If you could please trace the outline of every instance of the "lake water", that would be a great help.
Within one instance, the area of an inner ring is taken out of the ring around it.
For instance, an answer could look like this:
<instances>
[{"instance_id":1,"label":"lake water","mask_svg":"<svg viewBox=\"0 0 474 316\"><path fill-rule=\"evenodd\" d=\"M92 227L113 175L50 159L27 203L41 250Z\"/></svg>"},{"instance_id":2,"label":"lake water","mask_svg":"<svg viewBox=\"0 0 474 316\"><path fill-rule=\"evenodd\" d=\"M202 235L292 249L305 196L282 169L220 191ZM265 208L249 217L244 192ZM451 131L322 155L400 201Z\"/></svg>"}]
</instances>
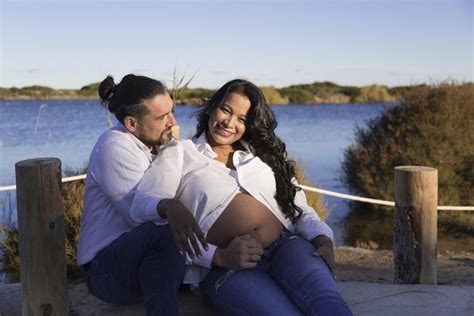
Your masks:
<instances>
[{"instance_id":1,"label":"lake water","mask_svg":"<svg viewBox=\"0 0 474 316\"><path fill-rule=\"evenodd\" d=\"M110 117L105 109L101 107L97 101L84 100L62 101L0 101L0 186L15 184L15 163L21 160L39 157L57 157L61 159L63 168L81 168L87 164L89 155L99 135L108 128ZM325 189L341 192L348 192L339 180L343 150L353 141L355 127L380 114L383 109L394 104L348 104L346 105L290 105L273 107L279 123L277 133L286 143L290 157L301 162L310 181ZM329 197L324 198L329 210L328 223L334 229L338 245L344 244L344 234L342 219L347 215L349 208L346 201ZM181 137L187 137L193 134L196 122L193 116L196 109L180 105L175 113L181 128ZM16 222L16 206L14 191L0 193L0 222L12 221Z\"/></svg>"}]
</instances>

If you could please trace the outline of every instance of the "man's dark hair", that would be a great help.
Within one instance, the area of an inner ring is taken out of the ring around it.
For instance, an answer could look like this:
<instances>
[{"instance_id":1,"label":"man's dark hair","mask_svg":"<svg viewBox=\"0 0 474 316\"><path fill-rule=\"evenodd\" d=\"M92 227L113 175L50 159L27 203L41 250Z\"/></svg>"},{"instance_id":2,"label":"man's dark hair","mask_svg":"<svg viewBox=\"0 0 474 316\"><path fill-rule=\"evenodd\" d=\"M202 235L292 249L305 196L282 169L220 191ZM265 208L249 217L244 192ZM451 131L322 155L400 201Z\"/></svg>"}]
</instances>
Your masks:
<instances>
[{"instance_id":1,"label":"man's dark hair","mask_svg":"<svg viewBox=\"0 0 474 316\"><path fill-rule=\"evenodd\" d=\"M158 95L161 95L167 93L166 86L160 81L143 76L129 74L122 78L120 84L115 84L112 76L107 76L100 84L98 90L102 105L108 109L112 114L113 112L119 122L124 123L124 119L127 115L133 117L140 121L149 112L148 108L145 104L146 101L151 99Z\"/></svg>"}]
</instances>

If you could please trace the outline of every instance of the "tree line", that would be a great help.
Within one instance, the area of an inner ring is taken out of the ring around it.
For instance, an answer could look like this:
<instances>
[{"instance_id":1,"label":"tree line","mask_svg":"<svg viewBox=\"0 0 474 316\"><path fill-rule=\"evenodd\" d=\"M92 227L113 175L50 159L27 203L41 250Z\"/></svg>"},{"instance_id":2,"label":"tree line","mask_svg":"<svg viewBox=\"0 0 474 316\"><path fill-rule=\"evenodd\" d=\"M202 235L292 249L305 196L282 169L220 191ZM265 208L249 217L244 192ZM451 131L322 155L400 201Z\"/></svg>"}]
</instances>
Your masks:
<instances>
[{"instance_id":1,"label":"tree line","mask_svg":"<svg viewBox=\"0 0 474 316\"><path fill-rule=\"evenodd\" d=\"M287 87L279 88L272 86L266 86L260 87L264 94L270 104L311 104L354 103L391 102L400 100L405 95L412 90L427 85L389 87L381 85L373 85L360 87L352 86L343 86L327 81L308 84L291 85ZM99 99L97 90L99 83L93 83L76 90L72 89L55 89L45 86L36 85L19 88L14 87L10 88L0 88L0 100L29 99ZM211 96L216 90L201 88L186 88L180 90L176 100L176 104L198 105Z\"/></svg>"}]
</instances>

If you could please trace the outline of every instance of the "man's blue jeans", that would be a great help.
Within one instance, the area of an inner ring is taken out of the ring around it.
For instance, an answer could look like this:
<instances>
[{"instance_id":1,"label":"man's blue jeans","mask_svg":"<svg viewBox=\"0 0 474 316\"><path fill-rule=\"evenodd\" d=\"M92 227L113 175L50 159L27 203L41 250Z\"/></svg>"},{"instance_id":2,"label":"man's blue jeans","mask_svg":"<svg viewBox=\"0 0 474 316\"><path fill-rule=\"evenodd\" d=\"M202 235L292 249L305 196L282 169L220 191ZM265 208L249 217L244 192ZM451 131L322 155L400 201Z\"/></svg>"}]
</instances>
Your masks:
<instances>
[{"instance_id":1,"label":"man's blue jeans","mask_svg":"<svg viewBox=\"0 0 474 316\"><path fill-rule=\"evenodd\" d=\"M159 226L152 223L145 223L122 235L99 253L89 264L85 265L87 286L92 294L103 301L115 304L130 304L143 301L148 315L178 315L178 304L177 300L178 290L184 274L185 257L179 254L174 241L171 230L168 225Z\"/></svg>"},{"instance_id":2,"label":"man's blue jeans","mask_svg":"<svg viewBox=\"0 0 474 316\"><path fill-rule=\"evenodd\" d=\"M315 247L308 241L296 235L284 230L278 240L264 250L264 253L256 268L238 271L227 270L214 267L200 284L200 289L205 301L217 315L265 315L353 315L340 295L335 281L328 267L320 257L314 257Z\"/></svg>"}]
</instances>

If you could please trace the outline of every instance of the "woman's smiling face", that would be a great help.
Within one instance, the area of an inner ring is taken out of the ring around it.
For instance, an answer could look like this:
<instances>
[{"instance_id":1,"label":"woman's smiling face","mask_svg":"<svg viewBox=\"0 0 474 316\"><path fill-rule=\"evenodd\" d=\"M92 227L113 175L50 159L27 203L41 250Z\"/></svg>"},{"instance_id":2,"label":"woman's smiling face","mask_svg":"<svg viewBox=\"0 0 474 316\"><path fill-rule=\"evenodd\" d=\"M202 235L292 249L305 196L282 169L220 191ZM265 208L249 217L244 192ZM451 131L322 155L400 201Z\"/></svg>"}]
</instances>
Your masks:
<instances>
[{"instance_id":1,"label":"woman's smiling face","mask_svg":"<svg viewBox=\"0 0 474 316\"><path fill-rule=\"evenodd\" d=\"M207 136L211 147L231 145L241 139L245 132L246 126L247 114L251 105L249 98L242 94L234 92L228 95L223 103L215 109L209 118L209 127Z\"/></svg>"}]
</instances>

